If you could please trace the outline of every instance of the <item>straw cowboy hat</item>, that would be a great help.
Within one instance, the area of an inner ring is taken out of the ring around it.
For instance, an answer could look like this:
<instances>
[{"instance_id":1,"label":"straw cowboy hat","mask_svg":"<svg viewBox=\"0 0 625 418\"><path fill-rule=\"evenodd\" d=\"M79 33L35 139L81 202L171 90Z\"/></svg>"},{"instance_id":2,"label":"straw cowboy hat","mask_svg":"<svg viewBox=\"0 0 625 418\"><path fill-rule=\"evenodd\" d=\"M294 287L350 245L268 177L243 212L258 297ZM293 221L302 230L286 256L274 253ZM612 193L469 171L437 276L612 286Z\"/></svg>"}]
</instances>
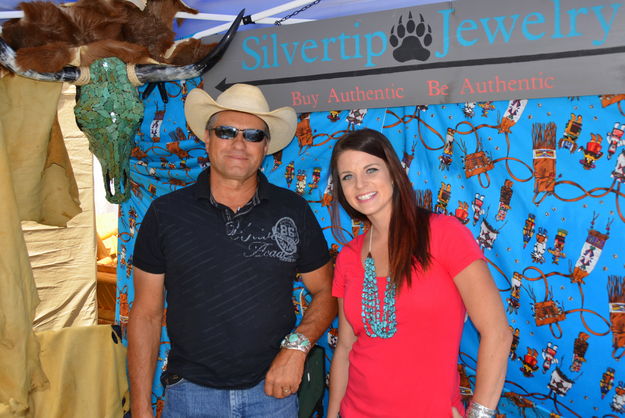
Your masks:
<instances>
[{"instance_id":1,"label":"straw cowboy hat","mask_svg":"<svg viewBox=\"0 0 625 418\"><path fill-rule=\"evenodd\" d=\"M219 95L215 101L207 92L199 88L193 89L188 95L185 102L185 113L188 124L197 137L204 140L206 125L210 117L217 112L228 110L252 114L263 120L268 125L270 138L267 154L272 154L282 149L290 143L294 136L297 123L297 116L295 110L290 107L283 107L270 111L269 106L261 90L255 86L244 84L235 84Z\"/></svg>"}]
</instances>

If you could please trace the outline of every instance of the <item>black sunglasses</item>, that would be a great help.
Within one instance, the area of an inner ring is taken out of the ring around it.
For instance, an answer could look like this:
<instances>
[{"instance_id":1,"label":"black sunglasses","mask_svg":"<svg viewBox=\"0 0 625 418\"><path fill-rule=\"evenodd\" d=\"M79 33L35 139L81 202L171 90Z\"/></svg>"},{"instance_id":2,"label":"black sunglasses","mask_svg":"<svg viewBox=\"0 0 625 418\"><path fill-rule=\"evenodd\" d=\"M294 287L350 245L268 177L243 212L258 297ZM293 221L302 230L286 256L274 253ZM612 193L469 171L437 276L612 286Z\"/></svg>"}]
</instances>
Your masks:
<instances>
[{"instance_id":1,"label":"black sunglasses","mask_svg":"<svg viewBox=\"0 0 625 418\"><path fill-rule=\"evenodd\" d=\"M223 139L228 140L233 139L237 136L238 132L242 133L245 140L249 142L260 142L264 139L270 137L264 130L258 129L240 129L230 126L217 126L217 127L209 129L214 131L217 137Z\"/></svg>"}]
</instances>

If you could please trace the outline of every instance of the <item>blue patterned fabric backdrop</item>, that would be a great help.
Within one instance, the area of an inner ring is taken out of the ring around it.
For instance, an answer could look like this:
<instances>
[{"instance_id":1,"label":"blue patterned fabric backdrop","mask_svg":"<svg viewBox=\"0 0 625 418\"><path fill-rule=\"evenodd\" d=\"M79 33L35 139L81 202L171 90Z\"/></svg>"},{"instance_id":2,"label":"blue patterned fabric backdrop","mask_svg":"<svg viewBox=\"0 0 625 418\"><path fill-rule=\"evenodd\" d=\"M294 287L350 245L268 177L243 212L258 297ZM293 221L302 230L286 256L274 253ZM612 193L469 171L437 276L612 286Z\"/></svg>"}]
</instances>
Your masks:
<instances>
[{"instance_id":1,"label":"blue patterned fabric backdrop","mask_svg":"<svg viewBox=\"0 0 625 418\"><path fill-rule=\"evenodd\" d=\"M617 417L625 412L625 369L620 361L625 352L625 192L620 189L625 181L624 95L484 102L382 109L360 109L300 114L296 137L286 149L264 160L263 170L271 182L299 193L308 200L325 233L334 256L342 246L330 234L329 204L333 198L328 182L329 155L336 140L347 131L367 127L380 130L389 137L408 172L422 206L459 218L472 232L485 253L502 298L515 338L510 353L506 383L498 410L499 416L552 417ZM132 198L120 206L118 289L118 320L124 329L133 298L132 259L134 240L148 205L156 197L192 183L209 162L203 144L187 129L182 108L187 92L198 85L198 79L184 83L166 82L169 100L164 104L156 90L145 101L146 111L131 159ZM468 321L462 341L459 363L462 393L469 399L475 380L478 336ZM299 317L310 301L301 281L295 280L293 296L294 309ZM319 343L326 348L328 362L337 338L336 322ZM365 227L344 216L341 226L350 237L364 232ZM152 402L160 416L163 391L156 375ZM165 369L169 342L164 328L158 369Z\"/></svg>"}]
</instances>

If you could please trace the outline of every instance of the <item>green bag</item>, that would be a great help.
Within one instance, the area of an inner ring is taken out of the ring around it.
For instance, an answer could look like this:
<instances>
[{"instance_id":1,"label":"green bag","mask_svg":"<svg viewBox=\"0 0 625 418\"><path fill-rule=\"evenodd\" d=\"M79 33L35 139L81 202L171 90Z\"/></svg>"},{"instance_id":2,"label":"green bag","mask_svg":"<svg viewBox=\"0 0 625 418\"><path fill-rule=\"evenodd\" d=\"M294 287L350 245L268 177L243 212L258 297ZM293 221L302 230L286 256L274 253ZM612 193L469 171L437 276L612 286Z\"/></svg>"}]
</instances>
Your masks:
<instances>
[{"instance_id":1,"label":"green bag","mask_svg":"<svg viewBox=\"0 0 625 418\"><path fill-rule=\"evenodd\" d=\"M316 412L319 417L323 417L323 400L325 388L325 353L322 347L315 345L309 353L305 363L303 377L298 391L299 411L298 418L310 418Z\"/></svg>"}]
</instances>

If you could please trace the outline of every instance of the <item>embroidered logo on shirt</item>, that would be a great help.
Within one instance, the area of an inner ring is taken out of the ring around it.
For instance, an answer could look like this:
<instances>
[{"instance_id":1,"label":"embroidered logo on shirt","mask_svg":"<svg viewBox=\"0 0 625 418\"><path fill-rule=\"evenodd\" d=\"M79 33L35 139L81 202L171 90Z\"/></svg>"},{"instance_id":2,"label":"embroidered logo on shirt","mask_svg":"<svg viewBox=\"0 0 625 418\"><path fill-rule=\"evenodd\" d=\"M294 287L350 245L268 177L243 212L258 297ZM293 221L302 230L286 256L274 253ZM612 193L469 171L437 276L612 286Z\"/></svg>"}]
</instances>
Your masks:
<instances>
[{"instance_id":1,"label":"embroidered logo on shirt","mask_svg":"<svg viewBox=\"0 0 625 418\"><path fill-rule=\"evenodd\" d=\"M247 249L243 254L244 257L263 257L276 258L284 262L296 262L297 245L299 244L299 236L296 224L290 217L283 217L276 222L269 232L255 231L252 223L245 225L241 225L239 221L232 221L227 224L227 235L232 239L247 244Z\"/></svg>"},{"instance_id":2,"label":"embroidered logo on shirt","mask_svg":"<svg viewBox=\"0 0 625 418\"><path fill-rule=\"evenodd\" d=\"M296 252L299 239L297 228L294 221L288 217L283 217L276 223L272 229L274 239L282 251L287 255L292 255Z\"/></svg>"}]
</instances>

